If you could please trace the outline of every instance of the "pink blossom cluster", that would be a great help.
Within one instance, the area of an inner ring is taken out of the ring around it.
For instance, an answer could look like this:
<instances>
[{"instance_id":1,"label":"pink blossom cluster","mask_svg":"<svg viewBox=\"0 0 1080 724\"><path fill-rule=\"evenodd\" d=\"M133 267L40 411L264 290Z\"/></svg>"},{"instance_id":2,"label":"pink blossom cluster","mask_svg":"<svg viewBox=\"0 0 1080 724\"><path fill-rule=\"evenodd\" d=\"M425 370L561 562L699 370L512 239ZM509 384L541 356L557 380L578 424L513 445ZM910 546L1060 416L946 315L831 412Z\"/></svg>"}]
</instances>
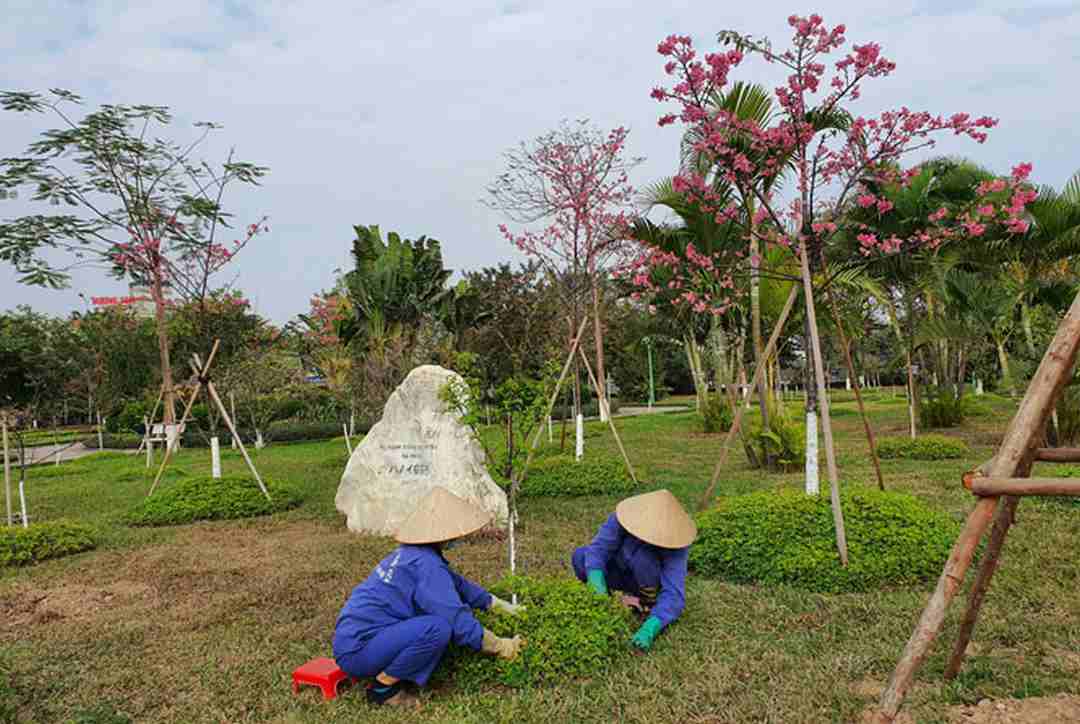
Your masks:
<instances>
[{"instance_id":1,"label":"pink blossom cluster","mask_svg":"<svg viewBox=\"0 0 1080 724\"><path fill-rule=\"evenodd\" d=\"M620 266L626 262L629 251L623 242L633 217L628 211L635 193L622 160L629 131L621 126L611 131L600 144L568 144L550 136L537 147L530 158L543 181L550 224L537 231L528 230L514 231L504 223L498 227L501 234L526 254L559 264L580 265L591 274L609 264Z\"/></svg>"},{"instance_id":2,"label":"pink blossom cluster","mask_svg":"<svg viewBox=\"0 0 1080 724\"><path fill-rule=\"evenodd\" d=\"M661 115L660 126L682 122L693 140L693 150L710 170L702 173L699 164L679 174L672 187L691 203L722 221L736 219L740 212L716 186L722 180L756 203L753 228L761 240L798 249L811 236L817 247L844 233L858 239L862 253L892 253L985 235L990 228L1008 233L1022 233L1028 226L1022 215L1035 194L1025 182L1031 164L1019 165L1011 177L981 192L978 208L943 210L935 215L930 226L906 238L880 234L867 224L851 226L846 210L851 203L881 219L895 212L891 201L865 190L867 178L908 186L920 170L893 171L907 154L933 146L936 138L949 133L983 143L996 119L962 113L942 116L903 107L866 118L850 112L846 105L860 97L863 82L888 76L897 68L876 43L853 45L848 53L839 50L847 44L845 25L828 26L819 14L787 18L793 33L790 48L777 53L767 42L723 32L725 41L734 41L735 49L698 57L690 37L671 35L657 46L673 85L654 88L650 95L659 102L676 104L678 112ZM765 126L715 108L714 99L747 54L756 54L790 71L785 83L774 91L781 113ZM714 290L716 274L734 274L743 260L734 255L712 260L708 269L687 255L677 263L647 248L635 263L637 279L651 277L640 270L652 266L687 287L695 280ZM788 207L767 192L765 182L794 169L797 197ZM793 227L804 231L793 238L776 230ZM821 123L822 119L851 119L841 126ZM989 194L1008 194L1007 201L989 198ZM701 300L701 287L692 287L697 302ZM676 303L689 303L684 292ZM841 56L831 61L827 57L839 51Z\"/></svg>"}]
</instances>

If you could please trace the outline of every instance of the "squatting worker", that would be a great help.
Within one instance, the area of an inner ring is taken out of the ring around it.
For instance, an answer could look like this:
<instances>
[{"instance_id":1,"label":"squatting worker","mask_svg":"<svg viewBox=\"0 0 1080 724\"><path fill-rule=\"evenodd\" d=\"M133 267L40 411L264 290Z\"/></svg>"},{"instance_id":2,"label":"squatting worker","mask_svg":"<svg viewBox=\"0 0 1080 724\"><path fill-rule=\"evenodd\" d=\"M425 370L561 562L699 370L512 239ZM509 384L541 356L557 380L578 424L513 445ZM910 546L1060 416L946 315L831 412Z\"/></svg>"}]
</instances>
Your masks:
<instances>
[{"instance_id":1,"label":"squatting worker","mask_svg":"<svg viewBox=\"0 0 1080 724\"><path fill-rule=\"evenodd\" d=\"M576 576L599 595L607 595L609 587L634 597L627 602L646 618L631 640L638 649L647 651L660 631L677 619L685 608L685 585L689 548L697 533L696 525L675 497L666 488L622 500L603 524L590 544L576 549L571 559Z\"/></svg>"},{"instance_id":2,"label":"squatting worker","mask_svg":"<svg viewBox=\"0 0 1080 724\"><path fill-rule=\"evenodd\" d=\"M365 691L369 703L417 706L420 700L402 688L403 681L424 687L450 642L509 660L515 658L526 642L520 637L500 638L483 628L474 616L472 609L493 609L499 613L516 614L522 607L505 602L453 571L442 554L453 542L484 527L491 518L471 504L438 486L427 495L397 532L396 539L401 545L377 565L373 573L352 591L337 620L333 642L334 659L344 672L359 678L375 677Z\"/></svg>"}]
</instances>

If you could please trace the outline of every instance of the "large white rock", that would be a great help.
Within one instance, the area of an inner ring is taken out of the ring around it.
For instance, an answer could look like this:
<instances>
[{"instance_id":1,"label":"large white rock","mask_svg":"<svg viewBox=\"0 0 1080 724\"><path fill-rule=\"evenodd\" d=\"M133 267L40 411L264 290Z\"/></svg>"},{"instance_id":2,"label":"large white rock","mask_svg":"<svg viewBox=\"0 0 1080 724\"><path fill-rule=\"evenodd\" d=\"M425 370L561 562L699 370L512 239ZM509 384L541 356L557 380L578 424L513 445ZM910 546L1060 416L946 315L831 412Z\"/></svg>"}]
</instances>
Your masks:
<instances>
[{"instance_id":1,"label":"large white rock","mask_svg":"<svg viewBox=\"0 0 1080 724\"><path fill-rule=\"evenodd\" d=\"M457 414L449 412L439 393L450 379L461 379L456 373L438 366L427 365L414 368L385 404L382 418L354 450L343 474L335 499L336 508L347 516L349 530L379 535L392 535L421 499L433 488L440 486L494 514L497 523L505 523L508 513L507 496L491 478L485 466L483 450Z\"/></svg>"}]
</instances>

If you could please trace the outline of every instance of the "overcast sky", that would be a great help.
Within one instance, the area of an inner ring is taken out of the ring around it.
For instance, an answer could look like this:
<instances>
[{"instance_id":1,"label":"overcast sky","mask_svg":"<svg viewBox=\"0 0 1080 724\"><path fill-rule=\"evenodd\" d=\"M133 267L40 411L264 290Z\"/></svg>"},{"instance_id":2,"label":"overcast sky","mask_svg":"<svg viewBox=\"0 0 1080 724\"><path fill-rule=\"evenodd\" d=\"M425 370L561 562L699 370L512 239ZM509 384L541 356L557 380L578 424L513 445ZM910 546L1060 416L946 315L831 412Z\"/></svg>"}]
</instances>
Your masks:
<instances>
[{"instance_id":1,"label":"overcast sky","mask_svg":"<svg viewBox=\"0 0 1080 724\"><path fill-rule=\"evenodd\" d=\"M441 240L447 265L461 271L519 257L496 230L502 219L479 203L506 147L555 127L562 118L590 118L603 127L628 126L630 154L648 158L632 179L639 187L671 172L676 156L679 127L656 127L663 107L648 97L652 87L664 79L656 42L671 33L691 35L700 48L714 48L716 31L732 28L786 44L788 14L819 12L828 24L846 23L850 42L877 41L898 67L892 77L870 83L854 110L867 115L889 107L992 115L1002 122L985 145L949 141L938 151L968 154L999 173L1024 160L1034 162L1034 180L1060 187L1080 166L1080 3L1075 0L903 0L819 1L814 8L763 0L751 3L481 0L316 2L172 0L165 2L2 0L0 89L41 91L60 86L85 96L88 110L99 103L168 104L177 116L170 134L177 141L193 138L192 121L209 120L224 124L202 155L218 160L234 145L239 158L271 167L263 187L234 194L225 202L242 222L268 215L271 231L238 257L238 284L263 314L280 323L307 309L311 294L332 284L335 268L347 266L353 224L375 224L411 237L425 234ZM0 267L0 310L22 303L59 314L85 306L78 295L122 294L126 287L98 272L79 272L68 291L40 290L19 285L9 266ZM47 126L43 117L0 116L0 156L18 155ZM731 77L777 85L777 70L753 58ZM12 218L26 202L0 202L0 218Z\"/></svg>"}]
</instances>

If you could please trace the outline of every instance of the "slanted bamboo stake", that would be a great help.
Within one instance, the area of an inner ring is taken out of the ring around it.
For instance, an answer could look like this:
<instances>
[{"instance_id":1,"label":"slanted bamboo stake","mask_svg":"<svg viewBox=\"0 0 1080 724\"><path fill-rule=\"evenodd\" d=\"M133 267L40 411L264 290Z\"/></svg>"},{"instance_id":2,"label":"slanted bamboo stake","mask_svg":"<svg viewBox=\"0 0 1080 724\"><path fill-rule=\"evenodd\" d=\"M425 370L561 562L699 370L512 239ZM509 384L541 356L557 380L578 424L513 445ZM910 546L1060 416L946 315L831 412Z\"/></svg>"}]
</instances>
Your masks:
<instances>
[{"instance_id":1,"label":"slanted bamboo stake","mask_svg":"<svg viewBox=\"0 0 1080 724\"><path fill-rule=\"evenodd\" d=\"M267 500L271 500L271 497L260 476L249 456L245 447L236 432L233 421L229 416L223 403L217 393L213 382L207 382L207 389L211 397L219 409L226 423L237 442L243 457L263 493Z\"/></svg>"},{"instance_id":2,"label":"slanted bamboo stake","mask_svg":"<svg viewBox=\"0 0 1080 724\"><path fill-rule=\"evenodd\" d=\"M806 240L802 238L800 242L800 252L805 308L810 333L815 375L818 392L819 413L824 440L828 475L829 475L831 505L833 514L837 546L842 566L846 566L848 562L846 535L839 493L839 484L831 422L829 392L825 382L823 361L814 301Z\"/></svg>"},{"instance_id":3,"label":"slanted bamboo stake","mask_svg":"<svg viewBox=\"0 0 1080 724\"><path fill-rule=\"evenodd\" d=\"M9 526L13 524L13 516L9 444L7 422L7 415L0 413L0 426L2 426L3 460L7 522Z\"/></svg>"},{"instance_id":4,"label":"slanted bamboo stake","mask_svg":"<svg viewBox=\"0 0 1080 724\"><path fill-rule=\"evenodd\" d=\"M612 431L631 478L635 485L639 484L630 461L626 452L607 405L606 398L602 396L601 392L597 386L597 379L593 372L592 368L583 350L579 347L578 352L584 363L590 379L597 393L599 401L599 405L603 408L602 411Z\"/></svg>"},{"instance_id":5,"label":"slanted bamboo stake","mask_svg":"<svg viewBox=\"0 0 1080 724\"><path fill-rule=\"evenodd\" d=\"M874 434L864 407L861 392L861 384L859 378L855 373L854 364L850 349L850 343L843 328L835 299L831 292L831 287L826 286L826 294L844 353L851 388L853 389L868 442L870 452L877 479L879 490L885 490Z\"/></svg>"},{"instance_id":6,"label":"slanted bamboo stake","mask_svg":"<svg viewBox=\"0 0 1080 724\"><path fill-rule=\"evenodd\" d=\"M229 396L230 405L232 417L233 421L236 419L235 400L233 392L230 389ZM234 435L231 441L231 447L236 450L238 437Z\"/></svg>"},{"instance_id":7,"label":"slanted bamboo stake","mask_svg":"<svg viewBox=\"0 0 1080 724\"><path fill-rule=\"evenodd\" d=\"M213 362L219 346L220 340L216 339L205 365L201 369L195 369L196 375L198 379L194 391L186 403L183 415L179 424L177 431L185 425L202 386L202 381ZM151 496L156 488L170 459L175 446L167 441L165 447L165 454L147 496Z\"/></svg>"},{"instance_id":8,"label":"slanted bamboo stake","mask_svg":"<svg viewBox=\"0 0 1080 724\"><path fill-rule=\"evenodd\" d=\"M1071 374L1080 344L1080 294L1078 294L1060 325L1006 433L1002 444L986 472L992 477L1010 477L1022 473L1049 414ZM988 497L978 501L955 544L936 587L881 697L877 722L892 722L896 716L916 673L941 629L948 607L960 586L979 542L985 532L998 505L998 498Z\"/></svg>"},{"instance_id":9,"label":"slanted bamboo stake","mask_svg":"<svg viewBox=\"0 0 1080 724\"><path fill-rule=\"evenodd\" d=\"M703 510L711 499L719 479L721 471L727 460L729 450L735 436L739 431L745 407L740 405L736 408L734 418L723 444L708 487L699 502L698 510ZM768 359L772 354L780 335L793 307L798 294L798 289L797 285L792 285L788 298L770 337L763 353L763 358ZM764 372L765 365L756 365L754 376L751 387L756 386Z\"/></svg>"},{"instance_id":10,"label":"slanted bamboo stake","mask_svg":"<svg viewBox=\"0 0 1080 724\"><path fill-rule=\"evenodd\" d=\"M977 620L978 614L1000 559L1000 553L1009 528L1013 521L1018 498L1009 496L1003 498L995 519L981 565L974 584L969 594L968 605L944 673L945 680L952 681L959 672Z\"/></svg>"},{"instance_id":11,"label":"slanted bamboo stake","mask_svg":"<svg viewBox=\"0 0 1080 724\"><path fill-rule=\"evenodd\" d=\"M581 337L587 324L588 317L584 316L582 320L576 335L572 341L570 350L563 368L548 403L546 415L550 416L559 392L573 361L574 356L578 349ZM520 485L524 479L533 458L543 429L543 425L537 425L525 462L517 478L516 485ZM512 489L516 483L511 481Z\"/></svg>"}]
</instances>

